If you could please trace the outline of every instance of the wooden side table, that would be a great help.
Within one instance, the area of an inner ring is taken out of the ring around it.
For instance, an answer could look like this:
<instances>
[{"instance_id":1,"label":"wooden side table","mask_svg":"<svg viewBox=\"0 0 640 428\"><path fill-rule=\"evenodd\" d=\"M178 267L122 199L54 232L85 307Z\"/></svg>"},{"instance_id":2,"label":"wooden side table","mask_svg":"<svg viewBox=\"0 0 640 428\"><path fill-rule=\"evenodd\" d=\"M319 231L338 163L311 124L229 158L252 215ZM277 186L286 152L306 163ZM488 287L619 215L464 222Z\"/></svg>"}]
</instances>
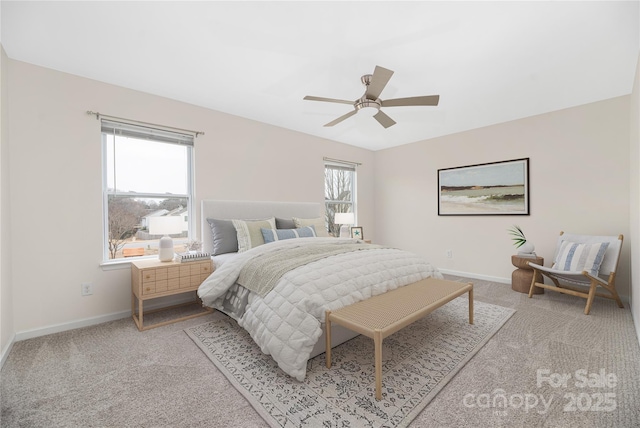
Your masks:
<instances>
[{"instance_id":1,"label":"wooden side table","mask_svg":"<svg viewBox=\"0 0 640 428\"><path fill-rule=\"evenodd\" d=\"M532 262L539 265L543 265L545 260L541 257L524 257L516 255L512 255L512 263L517 269L512 272L512 289L519 292L528 294L529 292L534 275L533 269L528 266L528 262ZM535 287L533 293L534 294L544 294L544 289L539 287ZM537 273L536 282L542 282L541 275Z\"/></svg>"},{"instance_id":2,"label":"wooden side table","mask_svg":"<svg viewBox=\"0 0 640 428\"><path fill-rule=\"evenodd\" d=\"M144 313L143 302L147 300L189 292L195 292L203 281L213 272L213 266L212 259L182 263L173 261L169 262L162 262L157 259L144 259L131 262L131 276L132 296L131 305L132 317L140 331L212 313L212 309L206 308L201 312L151 325L144 325ZM147 313L174 308L182 305L176 305L145 312ZM196 295L195 303L199 301Z\"/></svg>"}]
</instances>

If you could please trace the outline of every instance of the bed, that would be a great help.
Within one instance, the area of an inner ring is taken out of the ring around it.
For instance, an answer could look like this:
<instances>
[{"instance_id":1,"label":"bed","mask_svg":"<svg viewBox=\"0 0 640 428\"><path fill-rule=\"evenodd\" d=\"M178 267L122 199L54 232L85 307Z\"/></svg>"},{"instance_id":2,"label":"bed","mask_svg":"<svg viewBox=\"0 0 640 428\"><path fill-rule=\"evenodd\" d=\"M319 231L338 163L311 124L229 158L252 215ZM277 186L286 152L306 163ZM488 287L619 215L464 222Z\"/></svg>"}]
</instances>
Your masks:
<instances>
[{"instance_id":1,"label":"bed","mask_svg":"<svg viewBox=\"0 0 640 428\"><path fill-rule=\"evenodd\" d=\"M212 253L216 271L199 287L198 294L205 305L219 310L233 318L248 332L264 353L271 355L283 371L299 380L304 380L308 359L325 352L324 315L326 309L333 310L429 277L443 278L437 270L418 255L397 249L368 244L358 240L328 237L324 228L324 205L319 203L300 202L233 201L203 200L201 210L201 224L203 251ZM358 334L337 326L332 332L332 348Z\"/></svg>"}]
</instances>

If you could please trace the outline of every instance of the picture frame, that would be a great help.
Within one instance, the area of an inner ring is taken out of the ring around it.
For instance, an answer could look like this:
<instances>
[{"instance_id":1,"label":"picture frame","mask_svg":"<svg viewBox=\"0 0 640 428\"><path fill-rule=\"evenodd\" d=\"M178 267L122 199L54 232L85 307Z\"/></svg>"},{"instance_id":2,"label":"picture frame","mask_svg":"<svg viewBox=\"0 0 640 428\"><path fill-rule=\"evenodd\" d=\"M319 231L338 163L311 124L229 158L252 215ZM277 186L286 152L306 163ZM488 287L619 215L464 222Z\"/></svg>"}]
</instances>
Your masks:
<instances>
[{"instance_id":1,"label":"picture frame","mask_svg":"<svg viewBox=\"0 0 640 428\"><path fill-rule=\"evenodd\" d=\"M529 184L529 158L516 159L449 168L438 169L438 216L479 215L530 215Z\"/></svg>"},{"instance_id":2,"label":"picture frame","mask_svg":"<svg viewBox=\"0 0 640 428\"><path fill-rule=\"evenodd\" d=\"M356 239L364 240L363 229L362 227L351 227L351 238Z\"/></svg>"}]
</instances>

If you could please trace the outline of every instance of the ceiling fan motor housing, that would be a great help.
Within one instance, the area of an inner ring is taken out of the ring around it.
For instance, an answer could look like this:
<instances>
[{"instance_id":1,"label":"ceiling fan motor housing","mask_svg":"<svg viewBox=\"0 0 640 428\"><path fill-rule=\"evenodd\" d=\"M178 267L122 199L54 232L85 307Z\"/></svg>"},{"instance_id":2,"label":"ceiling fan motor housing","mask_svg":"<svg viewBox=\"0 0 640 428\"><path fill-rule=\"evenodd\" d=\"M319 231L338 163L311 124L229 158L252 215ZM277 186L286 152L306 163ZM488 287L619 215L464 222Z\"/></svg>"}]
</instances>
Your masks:
<instances>
[{"instance_id":1,"label":"ceiling fan motor housing","mask_svg":"<svg viewBox=\"0 0 640 428\"><path fill-rule=\"evenodd\" d=\"M369 86L372 80L373 76L372 74L366 74L361 77L361 81L363 85L368 86Z\"/></svg>"},{"instance_id":2,"label":"ceiling fan motor housing","mask_svg":"<svg viewBox=\"0 0 640 428\"><path fill-rule=\"evenodd\" d=\"M355 108L359 111L364 109L365 112L370 112L368 111L375 112L372 110L368 110L368 108L372 108L379 112L381 105L380 99L372 100L366 98L366 95L364 95L354 103Z\"/></svg>"}]
</instances>

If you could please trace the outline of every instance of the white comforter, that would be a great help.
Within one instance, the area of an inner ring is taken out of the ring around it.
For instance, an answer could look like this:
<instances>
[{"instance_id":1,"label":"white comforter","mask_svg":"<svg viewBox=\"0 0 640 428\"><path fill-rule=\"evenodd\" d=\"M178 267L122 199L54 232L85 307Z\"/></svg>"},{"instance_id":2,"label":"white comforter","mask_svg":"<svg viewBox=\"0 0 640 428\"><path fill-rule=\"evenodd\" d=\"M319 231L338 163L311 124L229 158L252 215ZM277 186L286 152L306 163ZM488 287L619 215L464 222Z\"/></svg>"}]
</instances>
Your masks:
<instances>
[{"instance_id":1,"label":"white comforter","mask_svg":"<svg viewBox=\"0 0 640 428\"><path fill-rule=\"evenodd\" d=\"M262 298L254 293L250 294L246 311L238 321L241 326L247 330L264 353L271 355L283 371L301 381L305 378L307 360L322 332L321 327L326 309L335 310L339 308L423 279L431 276L442 278L441 274L421 257L412 253L396 249L377 248L372 250L350 252L322 259L297 268L285 274L271 291ZM300 238L273 242L247 251L226 262L202 283L198 291L199 296L207 306L213 306L215 300L224 295L237 279L242 267L257 255L280 248L303 245L322 239L337 242L337 238ZM340 239L339 242L354 243L358 240Z\"/></svg>"}]
</instances>

